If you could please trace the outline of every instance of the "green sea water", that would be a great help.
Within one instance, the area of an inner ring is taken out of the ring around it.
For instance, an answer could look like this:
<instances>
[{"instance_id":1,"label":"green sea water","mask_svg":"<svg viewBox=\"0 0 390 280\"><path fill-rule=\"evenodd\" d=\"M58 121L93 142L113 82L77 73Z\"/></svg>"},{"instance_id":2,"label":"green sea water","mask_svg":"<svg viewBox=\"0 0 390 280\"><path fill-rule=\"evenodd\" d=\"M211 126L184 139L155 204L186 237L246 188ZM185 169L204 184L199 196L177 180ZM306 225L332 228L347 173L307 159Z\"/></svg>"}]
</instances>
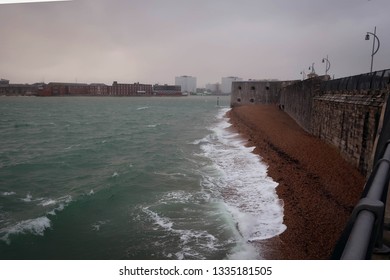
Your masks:
<instances>
[{"instance_id":1,"label":"green sea water","mask_svg":"<svg viewBox=\"0 0 390 280\"><path fill-rule=\"evenodd\" d=\"M284 231L282 203L275 194L276 183L266 175L266 167L237 134L228 129L229 125L224 115L229 109L229 97L215 97L146 98L72 97L46 98L0 97L0 259L219 259L236 258L245 259L262 258L261 248L249 242L274 236Z\"/></svg>"}]
</instances>

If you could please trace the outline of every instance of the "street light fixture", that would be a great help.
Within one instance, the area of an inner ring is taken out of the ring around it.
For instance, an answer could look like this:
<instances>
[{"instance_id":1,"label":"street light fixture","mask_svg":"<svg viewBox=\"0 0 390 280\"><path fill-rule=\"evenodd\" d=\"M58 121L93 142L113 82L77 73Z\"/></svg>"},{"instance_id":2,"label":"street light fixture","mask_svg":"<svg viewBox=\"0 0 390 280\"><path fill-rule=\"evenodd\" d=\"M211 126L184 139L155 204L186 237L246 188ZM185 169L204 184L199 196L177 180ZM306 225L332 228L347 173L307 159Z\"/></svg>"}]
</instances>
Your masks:
<instances>
[{"instance_id":1,"label":"street light fixture","mask_svg":"<svg viewBox=\"0 0 390 280\"><path fill-rule=\"evenodd\" d=\"M307 69L311 70L311 73L314 74L315 74L314 63L312 63L312 66Z\"/></svg>"},{"instance_id":2,"label":"street light fixture","mask_svg":"<svg viewBox=\"0 0 390 280\"><path fill-rule=\"evenodd\" d=\"M302 80L305 80L306 74L304 70L299 73L302 75Z\"/></svg>"},{"instance_id":3,"label":"street light fixture","mask_svg":"<svg viewBox=\"0 0 390 280\"><path fill-rule=\"evenodd\" d=\"M325 74L326 76L329 70L331 65L329 60L328 58L328 54L325 59L324 57L322 60L322 63L325 63L326 61L326 69Z\"/></svg>"},{"instance_id":4,"label":"street light fixture","mask_svg":"<svg viewBox=\"0 0 390 280\"><path fill-rule=\"evenodd\" d=\"M373 59L374 55L378 52L380 45L380 41L377 35L376 34L376 27L375 25L374 32L375 33L369 32L368 31L365 37L365 40L369 40L370 38L370 34L374 36L373 43L371 58L371 64L370 73L372 73L373 67ZM375 43L376 39L378 41L378 45L375 51Z\"/></svg>"}]
</instances>

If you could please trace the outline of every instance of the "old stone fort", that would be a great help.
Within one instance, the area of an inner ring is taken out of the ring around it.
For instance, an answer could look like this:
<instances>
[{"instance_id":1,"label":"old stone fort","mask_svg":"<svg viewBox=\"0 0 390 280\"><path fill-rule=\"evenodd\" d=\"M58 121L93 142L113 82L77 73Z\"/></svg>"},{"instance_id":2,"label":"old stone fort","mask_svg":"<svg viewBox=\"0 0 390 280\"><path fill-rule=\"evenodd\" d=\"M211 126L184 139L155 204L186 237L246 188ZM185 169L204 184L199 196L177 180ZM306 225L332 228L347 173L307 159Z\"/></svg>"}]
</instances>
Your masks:
<instances>
[{"instance_id":1,"label":"old stone fort","mask_svg":"<svg viewBox=\"0 0 390 280\"><path fill-rule=\"evenodd\" d=\"M362 174L367 175L373 167L374 155L378 138L384 123L384 115L390 88L390 69L371 73L330 80L330 76L317 76L301 81L272 81L262 80L236 81L232 83L231 107L256 104L274 104L291 116L301 127L311 134L324 140L338 148L344 158L359 170Z\"/></svg>"}]
</instances>

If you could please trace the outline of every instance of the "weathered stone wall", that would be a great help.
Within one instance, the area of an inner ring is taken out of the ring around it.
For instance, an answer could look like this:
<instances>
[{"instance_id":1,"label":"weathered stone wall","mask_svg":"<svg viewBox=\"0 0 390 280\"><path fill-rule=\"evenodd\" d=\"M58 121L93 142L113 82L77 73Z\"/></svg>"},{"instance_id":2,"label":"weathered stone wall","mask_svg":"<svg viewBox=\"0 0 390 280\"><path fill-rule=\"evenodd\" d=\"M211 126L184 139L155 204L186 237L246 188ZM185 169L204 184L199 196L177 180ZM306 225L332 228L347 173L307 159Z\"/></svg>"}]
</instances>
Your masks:
<instances>
[{"instance_id":1,"label":"weathered stone wall","mask_svg":"<svg viewBox=\"0 0 390 280\"><path fill-rule=\"evenodd\" d=\"M328 78L321 77L318 77L300 81L283 88L281 92L280 104L284 107L281 107L304 129L309 132L311 131L312 115L312 103L314 97L320 95L320 86L323 80Z\"/></svg>"},{"instance_id":2,"label":"weathered stone wall","mask_svg":"<svg viewBox=\"0 0 390 280\"><path fill-rule=\"evenodd\" d=\"M376 138L381 112L384 102L385 92L364 93L354 94L350 92L341 92L332 94L330 93L314 97L313 102L311 133L328 142L337 147L346 160L356 167L361 173L366 174L372 167L374 144Z\"/></svg>"},{"instance_id":3,"label":"weathered stone wall","mask_svg":"<svg viewBox=\"0 0 390 280\"><path fill-rule=\"evenodd\" d=\"M349 88L347 84L340 91L340 87L330 90L326 90L325 83L328 77L318 77L298 82L282 89L280 103L284 106L284 110L302 127L310 133L322 139L338 148L343 157L354 166L364 175L371 171L373 158L375 138L377 137L379 121L387 89L376 90ZM356 77L349 77L344 79L352 81Z\"/></svg>"}]
</instances>

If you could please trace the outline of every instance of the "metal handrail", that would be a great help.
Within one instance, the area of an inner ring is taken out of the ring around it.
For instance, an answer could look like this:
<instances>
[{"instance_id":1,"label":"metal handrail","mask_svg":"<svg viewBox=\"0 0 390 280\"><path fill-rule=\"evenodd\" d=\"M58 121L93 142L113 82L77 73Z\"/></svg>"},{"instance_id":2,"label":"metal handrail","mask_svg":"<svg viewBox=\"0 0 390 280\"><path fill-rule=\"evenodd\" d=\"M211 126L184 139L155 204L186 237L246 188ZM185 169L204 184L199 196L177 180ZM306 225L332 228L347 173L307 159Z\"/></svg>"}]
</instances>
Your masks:
<instances>
[{"instance_id":1,"label":"metal handrail","mask_svg":"<svg viewBox=\"0 0 390 280\"><path fill-rule=\"evenodd\" d=\"M390 179L390 97L385 103L382 128L381 134L376 148L374 160L375 165L366 183L361 199L355 207L350 218L335 247L332 255L332 259L370 259L374 249L378 249L384 252L390 252L389 248L383 245L383 233L385 208Z\"/></svg>"},{"instance_id":2,"label":"metal handrail","mask_svg":"<svg viewBox=\"0 0 390 280\"><path fill-rule=\"evenodd\" d=\"M367 195L359 201L352 214L352 219L351 223L353 224L342 254L341 259L370 259L379 231L383 230L383 223L385 204L385 197L387 196L390 174L390 143L388 142L383 158L379 160L377 166L371 176L372 178L366 186L367 190Z\"/></svg>"},{"instance_id":3,"label":"metal handrail","mask_svg":"<svg viewBox=\"0 0 390 280\"><path fill-rule=\"evenodd\" d=\"M379 71L368 73L347 77L336 79L331 80L323 82L322 89L326 91L330 91L351 90L355 89L362 90L368 90L385 89L390 83L390 69L387 69Z\"/></svg>"}]
</instances>

